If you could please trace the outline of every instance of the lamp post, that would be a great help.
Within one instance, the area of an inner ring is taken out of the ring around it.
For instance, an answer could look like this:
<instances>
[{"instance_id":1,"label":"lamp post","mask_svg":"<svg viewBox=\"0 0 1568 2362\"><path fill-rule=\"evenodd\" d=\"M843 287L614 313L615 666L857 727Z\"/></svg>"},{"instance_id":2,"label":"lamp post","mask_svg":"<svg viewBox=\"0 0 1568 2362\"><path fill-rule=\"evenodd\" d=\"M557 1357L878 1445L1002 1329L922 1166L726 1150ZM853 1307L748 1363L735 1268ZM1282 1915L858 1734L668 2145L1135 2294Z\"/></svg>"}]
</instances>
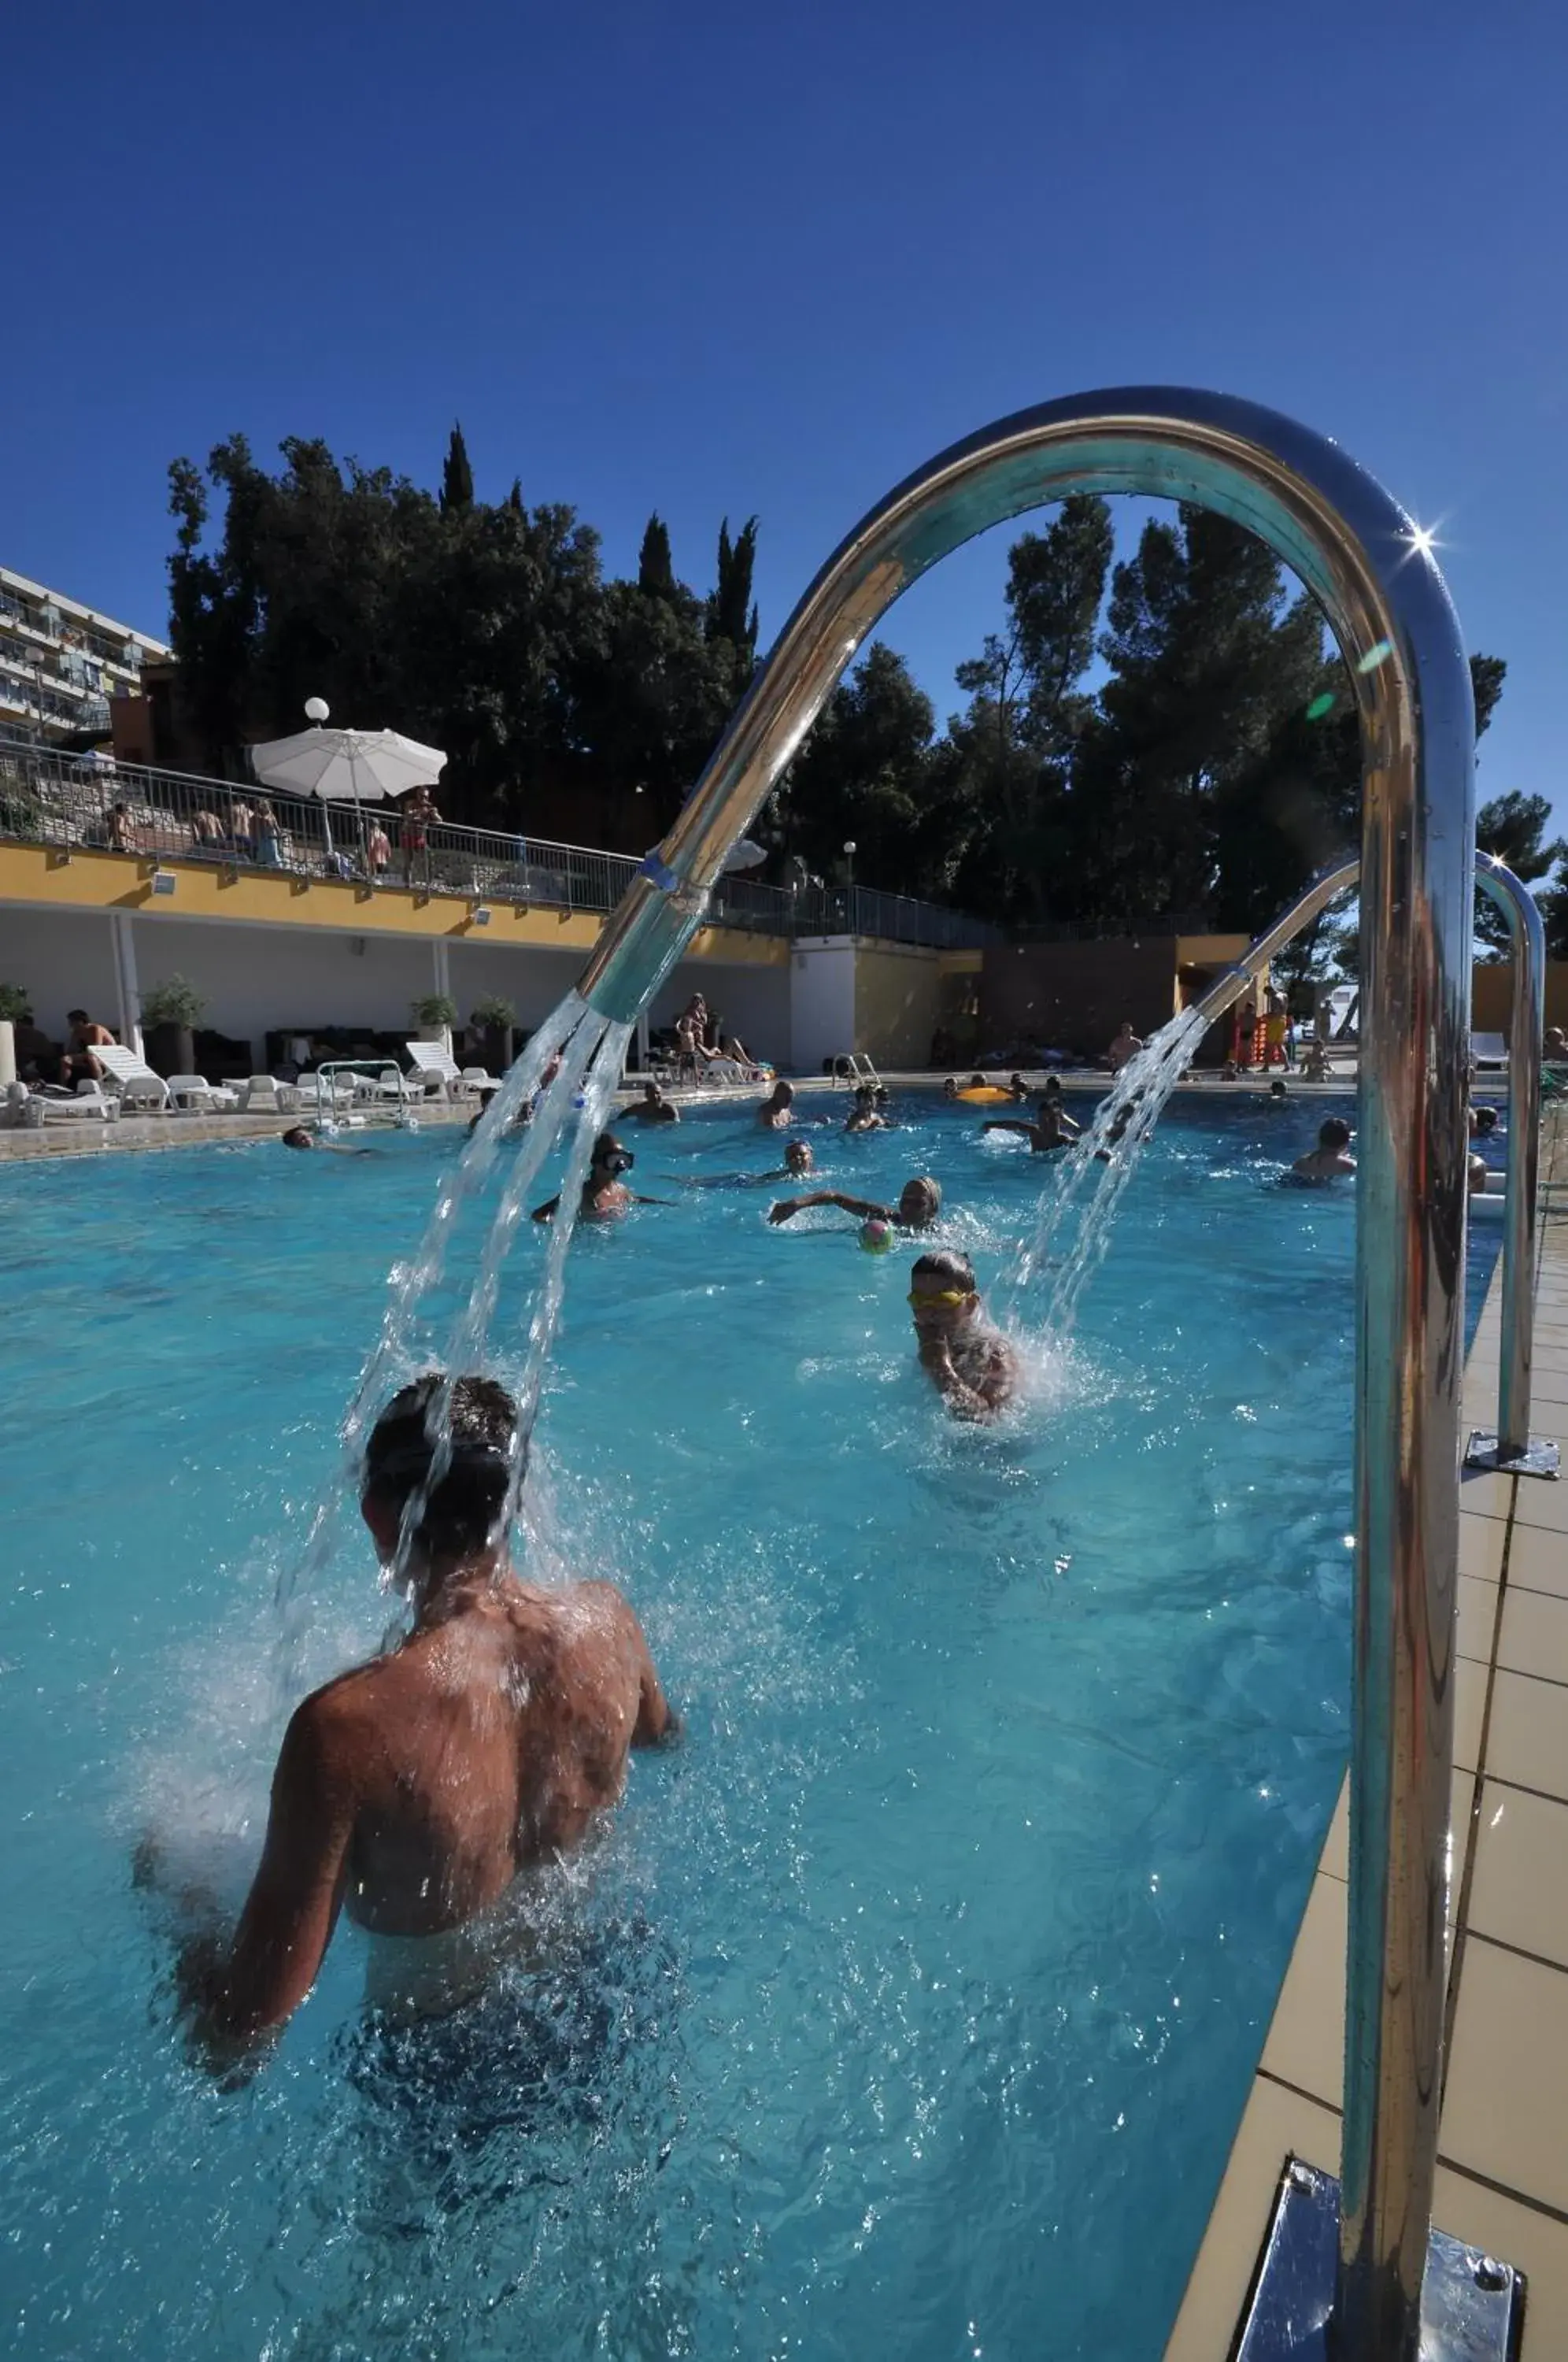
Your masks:
<instances>
[{"instance_id":1,"label":"lamp post","mask_svg":"<svg viewBox=\"0 0 1568 2362\"><path fill-rule=\"evenodd\" d=\"M849 839L845 841L843 848L846 865L845 915L846 931L854 934L854 860L857 848L856 840Z\"/></svg>"}]
</instances>

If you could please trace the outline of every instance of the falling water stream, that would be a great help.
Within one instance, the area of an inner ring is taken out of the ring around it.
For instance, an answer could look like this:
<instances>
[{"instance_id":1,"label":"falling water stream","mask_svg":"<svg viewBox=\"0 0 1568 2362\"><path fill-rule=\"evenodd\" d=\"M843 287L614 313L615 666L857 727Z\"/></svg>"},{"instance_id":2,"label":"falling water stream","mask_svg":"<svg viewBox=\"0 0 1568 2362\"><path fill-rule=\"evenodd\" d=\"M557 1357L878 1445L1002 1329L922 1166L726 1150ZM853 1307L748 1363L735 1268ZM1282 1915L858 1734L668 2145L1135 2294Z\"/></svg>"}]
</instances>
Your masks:
<instances>
[{"instance_id":1,"label":"falling water stream","mask_svg":"<svg viewBox=\"0 0 1568 2362\"><path fill-rule=\"evenodd\" d=\"M1057 1164L1056 1187L1046 1195L1035 1236L1022 1257L1008 1297L1014 1312L1038 1274L1053 1274L1045 1325L1053 1338L1064 1342L1070 1336L1084 1287L1106 1253L1118 1209L1160 1117L1209 1021L1191 1008L1168 1021L1121 1070L1089 1126ZM1052 1257L1066 1224L1089 1184L1095 1185L1081 1209L1070 1246L1057 1264Z\"/></svg>"}]
</instances>

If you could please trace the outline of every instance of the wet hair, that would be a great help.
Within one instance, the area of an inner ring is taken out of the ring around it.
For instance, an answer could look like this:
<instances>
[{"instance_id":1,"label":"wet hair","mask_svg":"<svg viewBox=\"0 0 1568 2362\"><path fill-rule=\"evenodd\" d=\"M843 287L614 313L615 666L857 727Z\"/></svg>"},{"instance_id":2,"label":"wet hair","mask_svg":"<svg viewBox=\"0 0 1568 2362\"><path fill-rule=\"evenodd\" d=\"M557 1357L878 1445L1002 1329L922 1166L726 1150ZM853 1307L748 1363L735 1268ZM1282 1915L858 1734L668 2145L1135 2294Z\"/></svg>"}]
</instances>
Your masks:
<instances>
[{"instance_id":1,"label":"wet hair","mask_svg":"<svg viewBox=\"0 0 1568 2362\"><path fill-rule=\"evenodd\" d=\"M922 1191L931 1204L933 1214L940 1211L942 1201L941 1184L930 1175L914 1175L903 1185L900 1193L900 1205L911 1189L918 1188Z\"/></svg>"},{"instance_id":2,"label":"wet hair","mask_svg":"<svg viewBox=\"0 0 1568 2362\"><path fill-rule=\"evenodd\" d=\"M304 1126L295 1125L286 1129L281 1136L282 1143L293 1148L311 1148L314 1143L308 1131Z\"/></svg>"},{"instance_id":3,"label":"wet hair","mask_svg":"<svg viewBox=\"0 0 1568 2362\"><path fill-rule=\"evenodd\" d=\"M1275 1078L1271 1084L1270 1087L1271 1097L1286 1097L1286 1084L1283 1078Z\"/></svg>"},{"instance_id":4,"label":"wet hair","mask_svg":"<svg viewBox=\"0 0 1568 2362\"><path fill-rule=\"evenodd\" d=\"M812 1163L812 1153L808 1142L798 1140L790 1140L784 1149L785 1165L791 1171L809 1171Z\"/></svg>"},{"instance_id":5,"label":"wet hair","mask_svg":"<svg viewBox=\"0 0 1568 2362\"><path fill-rule=\"evenodd\" d=\"M985 1087L985 1079L983 1075L977 1071L971 1074L966 1088L981 1087Z\"/></svg>"},{"instance_id":6,"label":"wet hair","mask_svg":"<svg viewBox=\"0 0 1568 2362\"><path fill-rule=\"evenodd\" d=\"M1320 1128L1319 1144L1321 1148L1342 1149L1349 1147L1352 1136L1349 1125L1341 1118L1332 1117L1326 1120Z\"/></svg>"},{"instance_id":7,"label":"wet hair","mask_svg":"<svg viewBox=\"0 0 1568 2362\"><path fill-rule=\"evenodd\" d=\"M779 1105L792 1105L795 1095L793 1085L784 1079L775 1083L772 1097Z\"/></svg>"},{"instance_id":8,"label":"wet hair","mask_svg":"<svg viewBox=\"0 0 1568 2362\"><path fill-rule=\"evenodd\" d=\"M941 1250L922 1254L911 1266L911 1279L922 1276L939 1278L968 1293L976 1292L976 1278L973 1267L966 1256L950 1250Z\"/></svg>"},{"instance_id":9,"label":"wet hair","mask_svg":"<svg viewBox=\"0 0 1568 2362\"><path fill-rule=\"evenodd\" d=\"M1475 1130L1478 1134L1487 1134L1495 1130L1498 1120L1498 1112L1495 1107L1484 1105L1474 1110Z\"/></svg>"},{"instance_id":10,"label":"wet hair","mask_svg":"<svg viewBox=\"0 0 1568 2362\"><path fill-rule=\"evenodd\" d=\"M634 1155L625 1150L623 1144L612 1131L604 1131L598 1135L593 1145L591 1162L591 1166L609 1166L616 1173L630 1169L635 1161Z\"/></svg>"},{"instance_id":11,"label":"wet hair","mask_svg":"<svg viewBox=\"0 0 1568 2362\"><path fill-rule=\"evenodd\" d=\"M489 1544L508 1497L513 1448L526 1466L526 1441L517 1442L517 1406L499 1382L480 1375L463 1375L450 1381L450 1458L445 1473L430 1488L410 1542L422 1553L449 1556L475 1553ZM436 1451L436 1440L429 1430L445 1381L440 1372L429 1372L402 1389L382 1410L366 1445L362 1483L364 1496L402 1518L411 1496L426 1485Z\"/></svg>"},{"instance_id":12,"label":"wet hair","mask_svg":"<svg viewBox=\"0 0 1568 2362\"><path fill-rule=\"evenodd\" d=\"M1052 1073L1046 1076L1042 1087L1042 1097L1054 1099L1062 1097L1062 1087L1059 1076Z\"/></svg>"}]
</instances>

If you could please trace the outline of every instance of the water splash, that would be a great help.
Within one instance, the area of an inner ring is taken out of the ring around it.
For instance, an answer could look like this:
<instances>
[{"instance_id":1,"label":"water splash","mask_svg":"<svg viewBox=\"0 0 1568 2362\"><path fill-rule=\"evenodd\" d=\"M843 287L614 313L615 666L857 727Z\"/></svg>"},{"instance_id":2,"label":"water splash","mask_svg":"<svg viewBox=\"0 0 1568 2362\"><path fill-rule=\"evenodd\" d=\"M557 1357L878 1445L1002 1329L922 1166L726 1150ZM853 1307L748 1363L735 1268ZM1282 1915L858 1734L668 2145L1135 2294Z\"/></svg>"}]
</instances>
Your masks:
<instances>
[{"instance_id":1,"label":"water splash","mask_svg":"<svg viewBox=\"0 0 1568 2362\"><path fill-rule=\"evenodd\" d=\"M580 1111L535 1308L517 1395L521 1415L506 1507L508 1521L516 1512L527 1433L534 1416L564 1290L564 1265L592 1145L621 1074L629 1027L603 1021L573 991L547 1018L506 1076L442 1185L418 1251L407 1264L393 1267L380 1335L367 1358L342 1423L340 1462L315 1510L303 1551L280 1573L276 1598L280 1620L277 1681L280 1694L296 1693L305 1623L337 1543L345 1507L357 1498L364 1435L390 1393L436 1361L450 1374L485 1367L493 1357L490 1336L504 1264L521 1214L543 1166L571 1119L574 1102ZM532 1103L533 1113L511 1162L465 1306L451 1329L444 1355L417 1345L425 1310L444 1278L458 1215L490 1181L507 1140ZM432 1402L428 1424L434 1451L430 1477L406 1507L401 1560L425 1499L450 1462L450 1388L443 1386ZM558 1072L540 1096L544 1072L559 1053Z\"/></svg>"},{"instance_id":2,"label":"water splash","mask_svg":"<svg viewBox=\"0 0 1568 2362\"><path fill-rule=\"evenodd\" d=\"M1161 1115L1209 1021L1192 1008L1171 1019L1121 1070L1089 1126L1057 1165L1056 1185L1046 1199L1035 1237L1021 1260L1008 1299L1014 1308L1037 1275L1047 1270L1072 1213L1078 1209L1077 1230L1055 1275L1046 1316L1048 1331L1063 1341L1070 1336L1083 1289L1105 1255L1118 1209ZM1092 1191L1079 1210L1079 1203L1090 1184Z\"/></svg>"}]
</instances>

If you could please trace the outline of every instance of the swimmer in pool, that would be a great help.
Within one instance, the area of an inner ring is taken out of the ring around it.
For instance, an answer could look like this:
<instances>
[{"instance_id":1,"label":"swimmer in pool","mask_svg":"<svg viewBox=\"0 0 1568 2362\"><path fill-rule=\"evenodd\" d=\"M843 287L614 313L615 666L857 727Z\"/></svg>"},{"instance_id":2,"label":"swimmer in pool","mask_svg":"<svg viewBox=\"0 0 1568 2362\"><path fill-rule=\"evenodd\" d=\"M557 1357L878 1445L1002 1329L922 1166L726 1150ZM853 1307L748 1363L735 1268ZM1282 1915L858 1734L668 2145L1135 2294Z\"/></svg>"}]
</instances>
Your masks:
<instances>
[{"instance_id":1,"label":"swimmer in pool","mask_svg":"<svg viewBox=\"0 0 1568 2362\"><path fill-rule=\"evenodd\" d=\"M993 1416L1011 1396L1018 1383L1017 1361L1011 1346L986 1316L968 1258L948 1251L922 1254L912 1266L909 1299L922 1366L955 1416L977 1421Z\"/></svg>"},{"instance_id":2,"label":"swimmer in pool","mask_svg":"<svg viewBox=\"0 0 1568 2362\"><path fill-rule=\"evenodd\" d=\"M724 1174L714 1175L679 1176L678 1185L696 1188L744 1187L771 1184L787 1177L801 1178L810 1175L815 1170L813 1152L808 1142L792 1139L785 1144L783 1164L761 1174Z\"/></svg>"},{"instance_id":3,"label":"swimmer in pool","mask_svg":"<svg viewBox=\"0 0 1568 2362\"><path fill-rule=\"evenodd\" d=\"M1338 1177L1355 1175L1355 1162L1348 1153L1352 1136L1350 1127L1340 1118L1329 1118L1320 1128L1318 1147L1297 1160L1290 1168L1288 1178L1295 1182L1314 1185L1328 1183Z\"/></svg>"},{"instance_id":4,"label":"swimmer in pool","mask_svg":"<svg viewBox=\"0 0 1568 2362\"><path fill-rule=\"evenodd\" d=\"M373 1156L376 1152L368 1148L358 1147L315 1139L304 1127L295 1126L288 1129L282 1135L282 1143L290 1150L324 1153L348 1156Z\"/></svg>"},{"instance_id":5,"label":"swimmer in pool","mask_svg":"<svg viewBox=\"0 0 1568 2362\"><path fill-rule=\"evenodd\" d=\"M1029 1140L1032 1153L1043 1154L1055 1153L1071 1147L1078 1128L1053 1098L1043 1095L1038 1103L1035 1118L1032 1120L1021 1118L989 1120L982 1125L982 1132L999 1131L1022 1136Z\"/></svg>"},{"instance_id":6,"label":"swimmer in pool","mask_svg":"<svg viewBox=\"0 0 1568 2362\"><path fill-rule=\"evenodd\" d=\"M844 1128L847 1134L864 1133L886 1127L886 1119L878 1108L875 1087L860 1086L855 1092L853 1105Z\"/></svg>"},{"instance_id":7,"label":"swimmer in pool","mask_svg":"<svg viewBox=\"0 0 1568 2362\"><path fill-rule=\"evenodd\" d=\"M635 1158L609 1131L597 1136L580 1199L579 1220L598 1221L619 1219L635 1205L660 1205L668 1201L640 1197L625 1187L620 1176L635 1165ZM534 1210L534 1221L551 1220L559 1207L559 1195Z\"/></svg>"},{"instance_id":8,"label":"swimmer in pool","mask_svg":"<svg viewBox=\"0 0 1568 2362\"><path fill-rule=\"evenodd\" d=\"M801 1210L819 1206L834 1206L862 1221L881 1220L903 1231L915 1231L930 1229L941 1211L942 1195L940 1185L933 1178L922 1176L911 1179L903 1187L896 1208L832 1191L817 1191L800 1198L777 1201L770 1210L768 1220L773 1226L785 1223Z\"/></svg>"},{"instance_id":9,"label":"swimmer in pool","mask_svg":"<svg viewBox=\"0 0 1568 2362\"><path fill-rule=\"evenodd\" d=\"M763 1127L776 1130L787 1127L793 1120L794 1087L787 1081L778 1079L774 1085L770 1095L757 1109L757 1120Z\"/></svg>"},{"instance_id":10,"label":"swimmer in pool","mask_svg":"<svg viewBox=\"0 0 1568 2362\"><path fill-rule=\"evenodd\" d=\"M675 1124L680 1121L680 1111L666 1098L658 1083L651 1079L645 1083L643 1100L625 1110L628 1118L653 1124Z\"/></svg>"},{"instance_id":11,"label":"swimmer in pool","mask_svg":"<svg viewBox=\"0 0 1568 2362\"><path fill-rule=\"evenodd\" d=\"M206 2062L221 2070L247 2058L282 2026L314 1984L341 1907L374 1937L434 1940L458 1930L494 1905L522 1871L576 1848L623 1794L629 1749L679 1735L635 1612L611 1584L596 1581L536 1587L517 1576L500 1532L518 1441L516 1404L499 1384L482 1376L460 1376L450 1386L451 1454L448 1467L422 1501L436 1451L425 1420L443 1382L431 1373L403 1389L384 1408L365 1449L360 1509L383 1567L398 1564L414 1608L413 1631L393 1651L342 1674L305 1699L293 1716L278 1759L262 1858L231 1943L208 1935L187 1942L178 1980ZM405 1551L399 1551L405 1515L414 1520Z\"/></svg>"}]
</instances>

